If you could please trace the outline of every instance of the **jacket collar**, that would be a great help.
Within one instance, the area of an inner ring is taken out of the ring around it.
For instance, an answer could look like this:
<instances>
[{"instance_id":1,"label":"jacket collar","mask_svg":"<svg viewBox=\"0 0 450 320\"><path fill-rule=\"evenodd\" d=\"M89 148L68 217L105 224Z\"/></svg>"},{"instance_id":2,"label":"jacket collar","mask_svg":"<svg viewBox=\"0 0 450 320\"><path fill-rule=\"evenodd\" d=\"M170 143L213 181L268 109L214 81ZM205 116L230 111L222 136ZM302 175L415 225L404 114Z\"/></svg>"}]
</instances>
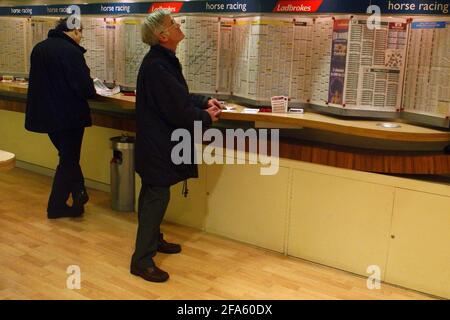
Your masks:
<instances>
[{"instance_id":1,"label":"jacket collar","mask_svg":"<svg viewBox=\"0 0 450 320\"><path fill-rule=\"evenodd\" d=\"M175 54L175 52L171 51L171 50L164 47L159 44L155 45L154 44L151 48L151 50L155 50L167 56L172 59L176 59L178 62L178 59Z\"/></svg>"},{"instance_id":2,"label":"jacket collar","mask_svg":"<svg viewBox=\"0 0 450 320\"><path fill-rule=\"evenodd\" d=\"M87 52L87 50L83 47L78 44L70 37L63 32L62 31L58 31L55 29L51 29L48 33L48 37L51 38L60 38L65 40L69 42L78 48L83 54Z\"/></svg>"}]
</instances>

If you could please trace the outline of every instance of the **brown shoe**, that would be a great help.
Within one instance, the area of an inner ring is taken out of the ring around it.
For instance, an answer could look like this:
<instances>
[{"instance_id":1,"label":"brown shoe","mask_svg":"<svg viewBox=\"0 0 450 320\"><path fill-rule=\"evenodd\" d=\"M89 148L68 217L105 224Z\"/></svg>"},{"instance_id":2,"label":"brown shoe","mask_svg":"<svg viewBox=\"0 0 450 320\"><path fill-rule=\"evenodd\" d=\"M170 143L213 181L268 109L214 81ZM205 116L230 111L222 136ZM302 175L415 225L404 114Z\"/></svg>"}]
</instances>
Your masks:
<instances>
[{"instance_id":1,"label":"brown shoe","mask_svg":"<svg viewBox=\"0 0 450 320\"><path fill-rule=\"evenodd\" d=\"M171 254L175 254L181 252L181 247L179 244L171 243L168 242L163 239L163 235L161 233L160 236L158 243L157 251L162 253Z\"/></svg>"},{"instance_id":2,"label":"brown shoe","mask_svg":"<svg viewBox=\"0 0 450 320\"><path fill-rule=\"evenodd\" d=\"M144 269L138 267L132 266L131 265L130 272L130 273L134 275L139 276L148 281L155 282L164 282L168 280L169 278L169 274L155 266L151 267L148 267Z\"/></svg>"}]
</instances>

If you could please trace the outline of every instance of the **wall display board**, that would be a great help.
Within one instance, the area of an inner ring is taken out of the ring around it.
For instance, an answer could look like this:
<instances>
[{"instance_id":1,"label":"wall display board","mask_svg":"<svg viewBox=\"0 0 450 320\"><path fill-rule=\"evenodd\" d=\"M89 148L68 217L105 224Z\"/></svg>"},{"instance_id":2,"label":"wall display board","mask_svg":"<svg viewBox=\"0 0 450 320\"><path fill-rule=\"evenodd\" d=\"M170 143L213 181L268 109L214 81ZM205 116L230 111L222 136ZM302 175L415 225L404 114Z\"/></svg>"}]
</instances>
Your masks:
<instances>
[{"instance_id":1,"label":"wall display board","mask_svg":"<svg viewBox=\"0 0 450 320\"><path fill-rule=\"evenodd\" d=\"M406 67L406 72L403 101L403 108L405 112L415 113L440 117L447 117L450 113L450 20L444 21L440 20L422 19L414 19L410 27L408 57Z\"/></svg>"},{"instance_id":2,"label":"wall display board","mask_svg":"<svg viewBox=\"0 0 450 320\"><path fill-rule=\"evenodd\" d=\"M352 116L401 117L413 114L412 120L440 126L449 126L450 108L450 24L448 0L437 0L432 3L412 0L406 4L385 0L342 1L322 0L264 0L188 1L80 4L84 28L82 45L88 50L85 57L92 76L133 91L135 87L138 70L149 47L141 41L141 23L146 13L159 9L167 9L173 12L186 37L176 51L191 92L234 98L255 105L268 105L272 96L289 96L291 103L301 103L326 112ZM54 21L67 13L68 5L0 7L0 74L25 75L29 70L29 55L34 45L45 38ZM382 14L379 27L372 28L370 15L365 15L369 5L379 5Z\"/></svg>"}]
</instances>

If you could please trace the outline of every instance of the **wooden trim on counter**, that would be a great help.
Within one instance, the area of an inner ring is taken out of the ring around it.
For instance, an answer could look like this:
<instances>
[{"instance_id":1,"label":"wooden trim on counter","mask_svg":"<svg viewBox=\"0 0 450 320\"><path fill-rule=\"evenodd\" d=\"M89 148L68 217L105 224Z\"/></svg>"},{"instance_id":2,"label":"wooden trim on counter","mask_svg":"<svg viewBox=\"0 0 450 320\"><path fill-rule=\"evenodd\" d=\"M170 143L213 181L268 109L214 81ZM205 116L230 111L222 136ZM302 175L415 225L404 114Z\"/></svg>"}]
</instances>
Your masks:
<instances>
[{"instance_id":1,"label":"wooden trim on counter","mask_svg":"<svg viewBox=\"0 0 450 320\"><path fill-rule=\"evenodd\" d=\"M287 139L280 140L280 157L290 159L335 167L360 171L389 174L450 174L450 154L425 152L416 153L408 152L376 151L372 151L340 146L320 144L314 144L302 141L300 142Z\"/></svg>"},{"instance_id":2,"label":"wooden trim on counter","mask_svg":"<svg viewBox=\"0 0 450 320\"><path fill-rule=\"evenodd\" d=\"M26 107L26 103L20 101L8 100L4 100L0 98L0 109L10 111L25 113Z\"/></svg>"},{"instance_id":3,"label":"wooden trim on counter","mask_svg":"<svg viewBox=\"0 0 450 320\"><path fill-rule=\"evenodd\" d=\"M136 132L136 124L134 119L121 118L108 115L95 113L96 112L91 112L91 116L93 125L103 127L115 129L132 132Z\"/></svg>"},{"instance_id":4,"label":"wooden trim on counter","mask_svg":"<svg viewBox=\"0 0 450 320\"><path fill-rule=\"evenodd\" d=\"M92 123L97 126L115 129L134 132L136 129L135 120L124 117L124 118L116 116L93 112L91 112ZM25 113L26 107L26 103L18 101L10 100L4 100L0 99L0 110L14 111L15 112Z\"/></svg>"}]
</instances>

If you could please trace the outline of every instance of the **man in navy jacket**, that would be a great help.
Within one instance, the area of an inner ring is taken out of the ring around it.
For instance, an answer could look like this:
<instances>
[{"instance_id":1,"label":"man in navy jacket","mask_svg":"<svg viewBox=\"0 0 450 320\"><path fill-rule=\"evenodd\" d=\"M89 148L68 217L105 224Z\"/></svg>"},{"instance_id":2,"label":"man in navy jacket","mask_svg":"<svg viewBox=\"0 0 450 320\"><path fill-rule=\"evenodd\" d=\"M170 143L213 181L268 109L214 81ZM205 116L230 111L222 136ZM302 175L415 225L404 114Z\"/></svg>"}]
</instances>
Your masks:
<instances>
[{"instance_id":1,"label":"man in navy jacket","mask_svg":"<svg viewBox=\"0 0 450 320\"><path fill-rule=\"evenodd\" d=\"M152 258L157 252L170 253L177 253L181 251L180 245L166 242L160 230L160 225L163 219L170 197L170 186L184 180L198 176L197 166L193 161L189 163L175 164L171 157L171 152L177 142L171 141L172 132L179 128L187 129L193 135L194 121L200 121L203 126L209 126L213 121L217 121L220 113L220 104L216 99L212 99L202 96L190 94L187 84L183 76L180 63L175 54L178 43L185 37L179 26L170 16L170 12L163 10L158 10L146 17L142 26L142 40L152 47L144 58L140 68L137 81L136 116L137 129L136 134L136 169L142 180L142 188L139 196L138 215L139 219L135 250L131 263L131 273L140 276L148 281L159 282L166 281L169 277L168 273L156 267Z\"/></svg>"},{"instance_id":2,"label":"man in navy jacket","mask_svg":"<svg viewBox=\"0 0 450 320\"><path fill-rule=\"evenodd\" d=\"M96 92L90 75L90 71L84 59L85 49L79 45L82 38L82 30L80 20L60 19L54 29L49 31L48 38L35 46L31 54L31 62L25 124L27 130L40 133L47 133L59 154L59 164L56 170L51 193L49 199L47 212L50 219L65 217L77 217L82 215L84 211L84 204L89 200L85 189L83 175L79 164L82 141L85 127L91 126L90 110L87 99L95 96ZM73 203L71 207L65 203L72 194Z\"/></svg>"}]
</instances>

